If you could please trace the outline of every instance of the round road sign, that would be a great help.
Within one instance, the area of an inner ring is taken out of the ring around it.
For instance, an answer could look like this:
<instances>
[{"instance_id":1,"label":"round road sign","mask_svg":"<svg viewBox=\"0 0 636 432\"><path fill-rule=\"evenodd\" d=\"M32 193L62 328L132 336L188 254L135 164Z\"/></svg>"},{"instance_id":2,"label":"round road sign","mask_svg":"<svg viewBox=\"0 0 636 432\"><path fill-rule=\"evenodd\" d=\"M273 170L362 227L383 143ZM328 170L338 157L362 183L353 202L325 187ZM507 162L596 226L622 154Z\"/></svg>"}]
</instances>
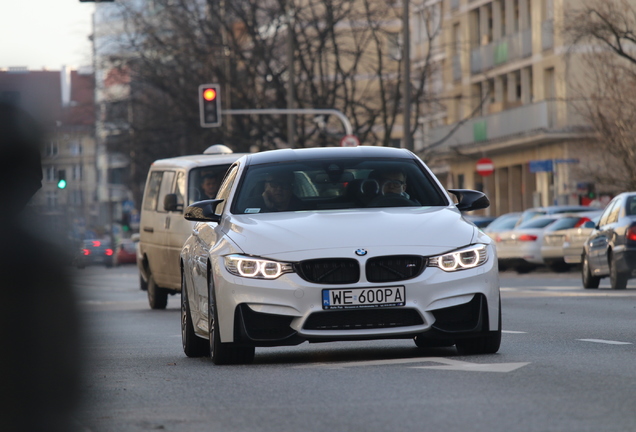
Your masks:
<instances>
[{"instance_id":1,"label":"round road sign","mask_svg":"<svg viewBox=\"0 0 636 432\"><path fill-rule=\"evenodd\" d=\"M340 146L345 147L355 147L360 145L359 139L354 135L345 135L341 140L340 142Z\"/></svg>"},{"instance_id":2,"label":"round road sign","mask_svg":"<svg viewBox=\"0 0 636 432\"><path fill-rule=\"evenodd\" d=\"M487 158L482 158L477 161L476 168L477 173L484 177L491 175L494 171L494 165L491 159Z\"/></svg>"}]
</instances>

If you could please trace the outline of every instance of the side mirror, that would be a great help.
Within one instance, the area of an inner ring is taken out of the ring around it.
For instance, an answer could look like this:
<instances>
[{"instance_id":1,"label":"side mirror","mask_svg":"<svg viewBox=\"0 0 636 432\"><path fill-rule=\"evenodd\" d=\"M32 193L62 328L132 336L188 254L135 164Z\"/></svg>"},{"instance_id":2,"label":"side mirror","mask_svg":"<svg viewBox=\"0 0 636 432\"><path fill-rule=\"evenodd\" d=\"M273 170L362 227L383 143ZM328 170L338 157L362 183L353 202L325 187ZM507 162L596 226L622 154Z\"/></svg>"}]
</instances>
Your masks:
<instances>
[{"instance_id":1,"label":"side mirror","mask_svg":"<svg viewBox=\"0 0 636 432\"><path fill-rule=\"evenodd\" d=\"M457 206L458 210L463 211L469 211L483 209L489 207L490 203L486 195L482 192L473 190L465 189L449 189L448 191L456 196L458 201Z\"/></svg>"},{"instance_id":2,"label":"side mirror","mask_svg":"<svg viewBox=\"0 0 636 432\"><path fill-rule=\"evenodd\" d=\"M215 213L216 208L218 204L224 201L223 199L210 200L198 201L187 207L184 213L184 218L191 221L204 222L220 222L221 216Z\"/></svg>"},{"instance_id":3,"label":"side mirror","mask_svg":"<svg viewBox=\"0 0 636 432\"><path fill-rule=\"evenodd\" d=\"M134 233L133 235L132 233L131 240L136 243L140 241L140 234L138 233Z\"/></svg>"},{"instance_id":4,"label":"side mirror","mask_svg":"<svg viewBox=\"0 0 636 432\"><path fill-rule=\"evenodd\" d=\"M596 228L596 223L592 221L587 221L583 224L583 228Z\"/></svg>"},{"instance_id":5,"label":"side mirror","mask_svg":"<svg viewBox=\"0 0 636 432\"><path fill-rule=\"evenodd\" d=\"M164 200L164 210L169 211L182 211L183 209L183 204L179 204L178 202L177 195L172 193L170 194L165 195Z\"/></svg>"}]
</instances>

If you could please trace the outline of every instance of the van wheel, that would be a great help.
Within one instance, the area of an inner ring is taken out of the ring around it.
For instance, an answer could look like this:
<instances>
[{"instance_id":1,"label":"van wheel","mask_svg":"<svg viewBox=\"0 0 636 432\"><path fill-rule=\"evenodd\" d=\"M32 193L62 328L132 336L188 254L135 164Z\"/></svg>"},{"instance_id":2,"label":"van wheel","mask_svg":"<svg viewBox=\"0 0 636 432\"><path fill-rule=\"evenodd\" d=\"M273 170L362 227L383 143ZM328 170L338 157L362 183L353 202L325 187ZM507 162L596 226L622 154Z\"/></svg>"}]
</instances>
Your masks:
<instances>
[{"instance_id":1,"label":"van wheel","mask_svg":"<svg viewBox=\"0 0 636 432\"><path fill-rule=\"evenodd\" d=\"M145 291L149 290L148 289L148 283L145 281L141 275L139 275L139 284L140 290Z\"/></svg>"},{"instance_id":2,"label":"van wheel","mask_svg":"<svg viewBox=\"0 0 636 432\"><path fill-rule=\"evenodd\" d=\"M167 305L168 294L167 290L158 286L155 282L153 276L150 276L148 280L148 286L147 293L148 297L149 305L152 309L165 309Z\"/></svg>"}]
</instances>

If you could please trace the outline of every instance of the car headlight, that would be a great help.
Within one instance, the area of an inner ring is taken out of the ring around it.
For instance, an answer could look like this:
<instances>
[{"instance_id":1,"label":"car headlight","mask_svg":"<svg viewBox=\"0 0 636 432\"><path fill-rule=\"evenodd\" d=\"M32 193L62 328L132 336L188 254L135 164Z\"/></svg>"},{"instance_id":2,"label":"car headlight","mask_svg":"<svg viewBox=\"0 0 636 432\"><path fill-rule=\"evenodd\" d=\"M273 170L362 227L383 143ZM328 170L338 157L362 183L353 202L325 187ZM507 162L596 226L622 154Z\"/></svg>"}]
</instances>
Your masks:
<instances>
[{"instance_id":1,"label":"car headlight","mask_svg":"<svg viewBox=\"0 0 636 432\"><path fill-rule=\"evenodd\" d=\"M240 255L230 255L224 257L225 263L225 267L227 271L237 276L250 278L269 279L275 279L285 273L293 272L292 264L288 263L269 260Z\"/></svg>"},{"instance_id":2,"label":"car headlight","mask_svg":"<svg viewBox=\"0 0 636 432\"><path fill-rule=\"evenodd\" d=\"M428 264L431 267L437 267L447 272L449 272L473 268L483 264L487 261L488 255L486 245L481 244L479 245L475 245L452 252L430 258Z\"/></svg>"}]
</instances>

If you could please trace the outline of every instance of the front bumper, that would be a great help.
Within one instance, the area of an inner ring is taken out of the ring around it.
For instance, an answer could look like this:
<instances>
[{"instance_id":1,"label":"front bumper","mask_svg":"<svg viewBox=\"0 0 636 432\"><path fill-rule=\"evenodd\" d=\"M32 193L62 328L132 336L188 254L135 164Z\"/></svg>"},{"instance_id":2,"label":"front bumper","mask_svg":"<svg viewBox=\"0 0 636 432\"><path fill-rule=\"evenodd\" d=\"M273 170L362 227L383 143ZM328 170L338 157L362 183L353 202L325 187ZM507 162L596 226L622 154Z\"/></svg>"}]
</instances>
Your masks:
<instances>
[{"instance_id":1,"label":"front bumper","mask_svg":"<svg viewBox=\"0 0 636 432\"><path fill-rule=\"evenodd\" d=\"M405 281L387 284L371 283L364 281L344 286L325 285L306 282L295 273L286 274L274 280L240 278L229 273L218 262L214 264L214 276L221 342L233 342L256 346L296 345L305 341L316 342L351 340L406 338L418 336L441 338L467 337L498 329L499 303L499 280L496 260L494 252L488 261L480 267L448 273L434 267L428 267L418 277ZM322 310L322 290L341 288L377 288L397 285L404 286L406 295L405 305L397 307L333 310Z\"/></svg>"}]
</instances>

